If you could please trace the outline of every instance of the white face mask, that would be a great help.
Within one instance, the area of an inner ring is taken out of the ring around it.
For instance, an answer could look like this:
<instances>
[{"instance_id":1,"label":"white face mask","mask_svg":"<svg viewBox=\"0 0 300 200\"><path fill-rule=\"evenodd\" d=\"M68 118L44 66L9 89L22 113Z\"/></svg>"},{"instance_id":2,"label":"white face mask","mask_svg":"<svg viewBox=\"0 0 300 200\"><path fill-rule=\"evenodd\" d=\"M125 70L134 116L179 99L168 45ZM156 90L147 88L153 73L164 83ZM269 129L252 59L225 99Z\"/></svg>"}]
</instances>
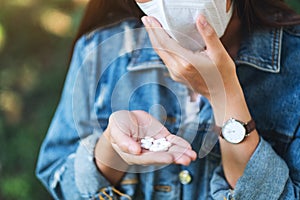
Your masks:
<instances>
[{"instance_id":1,"label":"white face mask","mask_svg":"<svg viewBox=\"0 0 300 200\"><path fill-rule=\"evenodd\" d=\"M163 28L167 31L169 35L177 41L182 46L193 51L200 50L198 51L204 50L205 44L200 34L197 29L196 24L196 20L199 14L203 14L212 27L214 28L219 38L223 35L231 18L232 14L232 10L233 6L231 5L230 11L226 12L226 0L152 0L145 3L137 3L146 15L155 17L161 24Z\"/></svg>"}]
</instances>

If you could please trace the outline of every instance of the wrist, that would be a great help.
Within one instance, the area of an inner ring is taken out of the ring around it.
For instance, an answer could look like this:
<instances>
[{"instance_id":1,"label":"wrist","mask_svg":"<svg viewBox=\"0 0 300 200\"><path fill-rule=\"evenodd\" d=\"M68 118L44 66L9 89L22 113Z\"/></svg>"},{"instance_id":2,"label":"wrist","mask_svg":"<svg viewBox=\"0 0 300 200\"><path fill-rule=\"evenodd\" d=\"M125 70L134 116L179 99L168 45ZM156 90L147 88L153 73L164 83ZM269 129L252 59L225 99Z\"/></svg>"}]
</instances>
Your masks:
<instances>
[{"instance_id":1,"label":"wrist","mask_svg":"<svg viewBox=\"0 0 300 200\"><path fill-rule=\"evenodd\" d=\"M128 168L128 166L113 148L109 139L109 128L104 131L104 132L100 137L97 143L96 142L95 153L95 163L100 172L114 185L116 185L121 179Z\"/></svg>"},{"instance_id":2,"label":"wrist","mask_svg":"<svg viewBox=\"0 0 300 200\"><path fill-rule=\"evenodd\" d=\"M219 93L219 96L216 96L214 100L211 101L212 108L213 108L216 125L221 126L230 118L234 118L244 122L247 122L251 120L251 116L248 109L244 95L244 94L240 85L237 78L234 78L234 79L230 84L224 85L224 91Z\"/></svg>"}]
</instances>

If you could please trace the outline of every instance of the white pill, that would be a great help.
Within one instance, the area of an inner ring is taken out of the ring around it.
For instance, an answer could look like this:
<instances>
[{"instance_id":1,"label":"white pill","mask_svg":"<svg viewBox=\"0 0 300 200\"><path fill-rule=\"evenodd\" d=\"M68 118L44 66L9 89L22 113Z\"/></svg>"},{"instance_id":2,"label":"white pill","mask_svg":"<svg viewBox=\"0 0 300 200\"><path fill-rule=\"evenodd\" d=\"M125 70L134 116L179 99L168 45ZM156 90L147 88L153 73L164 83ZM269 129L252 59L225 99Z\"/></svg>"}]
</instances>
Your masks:
<instances>
[{"instance_id":1,"label":"white pill","mask_svg":"<svg viewBox=\"0 0 300 200\"><path fill-rule=\"evenodd\" d=\"M141 140L141 147L150 151L156 152L161 151L166 151L171 147L171 143L164 138L160 138L155 140L154 138L148 136L142 139Z\"/></svg>"},{"instance_id":2,"label":"white pill","mask_svg":"<svg viewBox=\"0 0 300 200\"><path fill-rule=\"evenodd\" d=\"M150 149L151 145L152 146L154 140L155 139L150 137L146 137L142 139L141 140L141 147L145 149Z\"/></svg>"},{"instance_id":3,"label":"white pill","mask_svg":"<svg viewBox=\"0 0 300 200\"><path fill-rule=\"evenodd\" d=\"M142 144L141 142L141 147L145 149L151 149L149 148L153 145L152 142L143 142Z\"/></svg>"},{"instance_id":4,"label":"white pill","mask_svg":"<svg viewBox=\"0 0 300 200\"><path fill-rule=\"evenodd\" d=\"M163 151L167 151L168 149L168 147L159 145L152 145L149 150L155 152Z\"/></svg>"},{"instance_id":5,"label":"white pill","mask_svg":"<svg viewBox=\"0 0 300 200\"><path fill-rule=\"evenodd\" d=\"M146 136L144 139L148 141L153 142L155 139L149 136Z\"/></svg>"},{"instance_id":6,"label":"white pill","mask_svg":"<svg viewBox=\"0 0 300 200\"><path fill-rule=\"evenodd\" d=\"M152 143L154 140L154 138L146 137L142 139L141 138L141 143L150 143L148 142Z\"/></svg>"},{"instance_id":7,"label":"white pill","mask_svg":"<svg viewBox=\"0 0 300 200\"><path fill-rule=\"evenodd\" d=\"M164 138L160 138L160 139L154 141L153 144L156 145L157 143L157 145L170 147L171 143Z\"/></svg>"},{"instance_id":8,"label":"white pill","mask_svg":"<svg viewBox=\"0 0 300 200\"><path fill-rule=\"evenodd\" d=\"M153 143L159 143L167 141L166 138L161 138L154 140Z\"/></svg>"}]
</instances>

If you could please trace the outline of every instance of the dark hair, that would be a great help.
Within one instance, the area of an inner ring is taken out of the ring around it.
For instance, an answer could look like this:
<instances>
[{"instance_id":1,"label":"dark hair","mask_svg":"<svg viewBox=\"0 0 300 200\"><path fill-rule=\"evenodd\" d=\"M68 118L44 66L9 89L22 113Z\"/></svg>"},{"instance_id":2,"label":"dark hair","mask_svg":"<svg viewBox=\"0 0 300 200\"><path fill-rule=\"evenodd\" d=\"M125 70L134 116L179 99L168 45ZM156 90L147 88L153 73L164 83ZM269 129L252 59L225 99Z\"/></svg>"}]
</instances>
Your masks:
<instances>
[{"instance_id":1,"label":"dark hair","mask_svg":"<svg viewBox=\"0 0 300 200\"><path fill-rule=\"evenodd\" d=\"M292 25L300 23L300 16L293 10L282 0L234 0L234 5L237 10L239 16L244 27L246 32L248 32L258 29L256 28L272 27L276 27ZM73 49L76 42L81 36L97 28L109 25L110 24L118 22L127 17L142 18L143 12L139 8L135 2L135 0L90 0L87 6L78 31L75 37L73 44L71 54L73 51Z\"/></svg>"},{"instance_id":2,"label":"dark hair","mask_svg":"<svg viewBox=\"0 0 300 200\"><path fill-rule=\"evenodd\" d=\"M135 0L89 0L89 1L85 9L85 11L78 30L76 35L73 41L71 51L69 57L69 63L70 63L75 44L78 39L85 34L98 28L103 27L130 17L137 18L142 18L143 12L139 8L135 2Z\"/></svg>"},{"instance_id":3,"label":"dark hair","mask_svg":"<svg viewBox=\"0 0 300 200\"><path fill-rule=\"evenodd\" d=\"M105 26L114 23L123 19L127 17L135 17L137 18L142 17L142 11L138 7L134 0L90 0L87 6L83 17L76 36L75 39L76 40L86 33L91 31L99 27Z\"/></svg>"},{"instance_id":4,"label":"dark hair","mask_svg":"<svg viewBox=\"0 0 300 200\"><path fill-rule=\"evenodd\" d=\"M300 24L300 16L292 9L282 0L235 0L235 6L237 10L238 15L242 23L246 29L246 32L250 32L255 30L259 28L274 27L279 27Z\"/></svg>"}]
</instances>

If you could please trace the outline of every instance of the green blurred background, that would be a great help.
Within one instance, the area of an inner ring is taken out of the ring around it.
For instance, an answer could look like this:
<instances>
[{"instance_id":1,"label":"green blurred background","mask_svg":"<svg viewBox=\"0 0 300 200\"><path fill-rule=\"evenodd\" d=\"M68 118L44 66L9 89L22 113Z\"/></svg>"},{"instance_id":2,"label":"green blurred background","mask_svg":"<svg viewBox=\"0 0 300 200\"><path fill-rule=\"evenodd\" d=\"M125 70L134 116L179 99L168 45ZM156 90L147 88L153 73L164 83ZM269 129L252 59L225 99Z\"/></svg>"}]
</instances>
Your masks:
<instances>
[{"instance_id":1,"label":"green blurred background","mask_svg":"<svg viewBox=\"0 0 300 200\"><path fill-rule=\"evenodd\" d=\"M83 13L84 6L87 0L53 0L49 1L29 0L0 0L0 200L16 200L51 199L47 192L36 178L34 174L35 166L40 145L45 135L59 99L68 65L67 64L71 43Z\"/></svg>"},{"instance_id":2,"label":"green blurred background","mask_svg":"<svg viewBox=\"0 0 300 200\"><path fill-rule=\"evenodd\" d=\"M35 178L34 171L40 145L45 135L59 99L66 73L68 68L67 64L71 43L83 13L84 7L88 0L55 0L49 1L27 0L0 0L0 200L11 200L20 199L24 200L41 199L52 199L38 180ZM288 3L300 13L300 4L299 0L289 0Z\"/></svg>"}]
</instances>

